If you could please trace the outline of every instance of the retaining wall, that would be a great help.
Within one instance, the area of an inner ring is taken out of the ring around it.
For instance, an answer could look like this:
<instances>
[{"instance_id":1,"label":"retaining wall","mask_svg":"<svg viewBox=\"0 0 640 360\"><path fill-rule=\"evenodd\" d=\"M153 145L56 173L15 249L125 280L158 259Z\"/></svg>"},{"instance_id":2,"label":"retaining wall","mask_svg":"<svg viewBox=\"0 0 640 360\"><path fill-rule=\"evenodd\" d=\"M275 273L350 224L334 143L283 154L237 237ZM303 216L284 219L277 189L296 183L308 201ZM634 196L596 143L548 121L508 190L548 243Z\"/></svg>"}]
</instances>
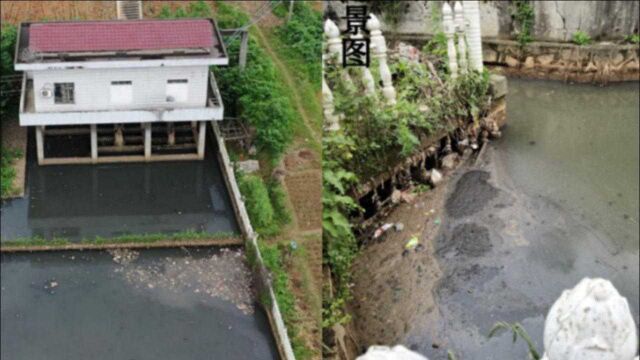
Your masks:
<instances>
[{"instance_id":1,"label":"retaining wall","mask_svg":"<svg viewBox=\"0 0 640 360\"><path fill-rule=\"evenodd\" d=\"M261 304L264 308L268 316L281 359L286 360L295 360L295 358L288 335L287 330L274 293L271 284L268 271L265 266L261 256L257 241L258 236L253 229L245 207L243 199L236 181L234 169L229 158L225 143L220 131L217 121L211 121L214 135L218 148L218 154L224 179L227 186L239 226L245 239L245 248L250 259L253 263L254 278L259 294Z\"/></svg>"}]
</instances>

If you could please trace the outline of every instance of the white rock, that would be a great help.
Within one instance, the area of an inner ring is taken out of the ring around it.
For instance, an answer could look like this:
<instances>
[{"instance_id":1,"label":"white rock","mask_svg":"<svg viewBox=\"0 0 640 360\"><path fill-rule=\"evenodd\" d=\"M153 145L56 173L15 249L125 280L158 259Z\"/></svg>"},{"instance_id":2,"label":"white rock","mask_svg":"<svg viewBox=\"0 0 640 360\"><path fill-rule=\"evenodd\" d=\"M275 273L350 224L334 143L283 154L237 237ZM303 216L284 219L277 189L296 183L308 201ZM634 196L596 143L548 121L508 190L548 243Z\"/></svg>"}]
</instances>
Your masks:
<instances>
[{"instance_id":1,"label":"white rock","mask_svg":"<svg viewBox=\"0 0 640 360\"><path fill-rule=\"evenodd\" d=\"M443 178L441 173L438 170L434 169L430 171L430 176L429 178L431 185L435 187L436 186L441 182Z\"/></svg>"},{"instance_id":2,"label":"white rock","mask_svg":"<svg viewBox=\"0 0 640 360\"><path fill-rule=\"evenodd\" d=\"M577 286L570 290L565 290L561 296L551 308L545 322L544 336L545 354L544 360L632 360L636 354L638 343L635 324L626 298L622 297L611 283L607 280L598 278L594 279L584 278Z\"/></svg>"},{"instance_id":3,"label":"white rock","mask_svg":"<svg viewBox=\"0 0 640 360\"><path fill-rule=\"evenodd\" d=\"M371 346L366 353L358 357L357 360L428 360L427 358L404 347L405 346L398 345L392 348L385 346Z\"/></svg>"}]
</instances>

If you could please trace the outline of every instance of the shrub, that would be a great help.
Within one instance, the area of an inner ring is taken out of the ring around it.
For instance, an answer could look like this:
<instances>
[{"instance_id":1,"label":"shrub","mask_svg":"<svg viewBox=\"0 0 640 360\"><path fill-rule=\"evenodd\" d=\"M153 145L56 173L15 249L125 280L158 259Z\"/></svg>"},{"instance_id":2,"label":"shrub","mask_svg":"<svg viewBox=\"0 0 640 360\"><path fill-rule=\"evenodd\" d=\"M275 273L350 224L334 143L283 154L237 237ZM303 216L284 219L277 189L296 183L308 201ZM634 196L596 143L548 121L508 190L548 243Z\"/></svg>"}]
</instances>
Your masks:
<instances>
[{"instance_id":1,"label":"shrub","mask_svg":"<svg viewBox=\"0 0 640 360\"><path fill-rule=\"evenodd\" d=\"M322 15L318 12L312 9L310 5L303 2L296 2L294 6L294 13L291 20L278 27L276 33L291 51L292 55L305 64L305 71L307 76L316 87L319 88L322 69L321 57L322 51L323 26L322 21Z\"/></svg>"},{"instance_id":2,"label":"shrub","mask_svg":"<svg viewBox=\"0 0 640 360\"><path fill-rule=\"evenodd\" d=\"M586 33L582 31L578 31L572 35L572 42L580 46L590 44L592 41L591 37Z\"/></svg>"},{"instance_id":3,"label":"shrub","mask_svg":"<svg viewBox=\"0 0 640 360\"><path fill-rule=\"evenodd\" d=\"M13 61L14 57L15 48L17 33L16 27L11 25L3 25L0 31L0 74L5 75L15 74ZM9 112L9 108L17 105L18 93L7 93L7 90L11 90L15 86L14 82L4 82L0 82L0 92L2 95L0 98L0 115L3 115Z\"/></svg>"},{"instance_id":4,"label":"shrub","mask_svg":"<svg viewBox=\"0 0 640 360\"><path fill-rule=\"evenodd\" d=\"M285 191L281 184L277 182L273 181L269 183L268 188L271 202L274 212L274 219L281 227L288 224L292 221L291 215L287 206L287 196Z\"/></svg>"},{"instance_id":5,"label":"shrub","mask_svg":"<svg viewBox=\"0 0 640 360\"><path fill-rule=\"evenodd\" d=\"M274 234L274 226L277 229L274 222L274 212L269 195L268 189L260 177L252 175L245 175L239 174L238 179L240 190L245 200L244 202L252 224L257 232L262 235L268 236Z\"/></svg>"}]
</instances>

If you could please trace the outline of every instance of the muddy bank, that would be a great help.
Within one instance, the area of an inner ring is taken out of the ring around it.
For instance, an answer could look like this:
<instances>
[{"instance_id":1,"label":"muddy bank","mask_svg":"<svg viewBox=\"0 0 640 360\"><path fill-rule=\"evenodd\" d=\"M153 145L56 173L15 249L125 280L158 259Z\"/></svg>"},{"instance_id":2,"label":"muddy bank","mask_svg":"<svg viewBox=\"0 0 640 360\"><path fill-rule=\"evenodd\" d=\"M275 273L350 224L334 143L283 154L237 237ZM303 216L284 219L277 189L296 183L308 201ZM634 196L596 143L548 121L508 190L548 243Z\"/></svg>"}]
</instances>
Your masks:
<instances>
[{"instance_id":1,"label":"muddy bank","mask_svg":"<svg viewBox=\"0 0 640 360\"><path fill-rule=\"evenodd\" d=\"M640 323L638 315L639 250L638 227L638 87L632 84L603 89L581 86L570 87L562 84L510 80L509 122L501 140L493 141L476 163L456 170L444 185L419 196L414 203L402 204L389 215L388 221L405 223L404 232L390 232L384 241L366 245L354 266L355 281L354 322L360 348L376 343L403 344L436 360L447 359L447 349L454 350L459 359L516 359L525 357L526 349L522 342L512 345L510 333L489 340L487 334L496 321L520 322L527 329L538 349L542 349L542 331L546 312L564 289L572 287L585 276L608 278L629 301L636 323ZM424 250L402 257L403 247L413 232L418 232ZM431 207L435 208L439 227L428 214Z\"/></svg>"},{"instance_id":2,"label":"muddy bank","mask_svg":"<svg viewBox=\"0 0 640 360\"><path fill-rule=\"evenodd\" d=\"M111 359L115 358L194 359L277 359L277 354L266 317L255 301L250 271L244 263L244 253L238 248L216 250L204 249L92 252L66 252L31 254L2 254L1 350L3 359Z\"/></svg>"}]
</instances>

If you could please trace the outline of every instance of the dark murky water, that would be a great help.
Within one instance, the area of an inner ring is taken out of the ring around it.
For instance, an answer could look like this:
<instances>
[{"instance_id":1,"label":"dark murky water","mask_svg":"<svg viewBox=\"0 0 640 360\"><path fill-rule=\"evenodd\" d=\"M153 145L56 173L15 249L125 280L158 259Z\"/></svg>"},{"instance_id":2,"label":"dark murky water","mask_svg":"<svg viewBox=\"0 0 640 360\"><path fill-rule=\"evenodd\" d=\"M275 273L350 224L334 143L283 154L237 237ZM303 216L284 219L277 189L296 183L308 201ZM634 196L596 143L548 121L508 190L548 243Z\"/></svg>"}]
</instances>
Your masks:
<instances>
[{"instance_id":1,"label":"dark murky water","mask_svg":"<svg viewBox=\"0 0 640 360\"><path fill-rule=\"evenodd\" d=\"M191 249L187 250L152 250L144 251L129 259L122 257L117 264L109 253L96 251L1 255L2 296L1 309L1 359L16 360L49 359L53 360L118 359L224 359L233 360L256 359L276 359L277 355L266 316L257 305L254 311L247 311L247 302L254 303L241 250Z\"/></svg>"},{"instance_id":2,"label":"dark murky water","mask_svg":"<svg viewBox=\"0 0 640 360\"><path fill-rule=\"evenodd\" d=\"M1 212L1 240L6 241L22 237L67 238L73 241L97 236L110 237L126 234L157 233L173 233L187 230L213 232L239 232L212 142L208 143L207 158L203 161L169 162L148 163L50 166L38 166L34 160L33 137L31 135L27 173L27 188L25 198L3 202Z\"/></svg>"},{"instance_id":3,"label":"dark murky water","mask_svg":"<svg viewBox=\"0 0 640 360\"><path fill-rule=\"evenodd\" d=\"M638 201L640 92L638 83L614 85L603 88L584 85L567 85L556 82L528 81L511 79L509 83L508 124L502 140L494 142L487 152L488 163L457 178L447 205L449 216L444 222L437 246L443 278L435 293L438 308L436 314L420 315L403 342L435 360L447 359L446 350L452 348L460 360L509 360L526 358L526 345L520 340L514 345L508 332L489 340L487 335L495 321L521 322L541 351L545 315L564 289L574 287L583 277L602 277L610 280L629 302L635 321L639 323L639 262ZM463 200L456 191L461 187L466 196Z\"/></svg>"}]
</instances>

